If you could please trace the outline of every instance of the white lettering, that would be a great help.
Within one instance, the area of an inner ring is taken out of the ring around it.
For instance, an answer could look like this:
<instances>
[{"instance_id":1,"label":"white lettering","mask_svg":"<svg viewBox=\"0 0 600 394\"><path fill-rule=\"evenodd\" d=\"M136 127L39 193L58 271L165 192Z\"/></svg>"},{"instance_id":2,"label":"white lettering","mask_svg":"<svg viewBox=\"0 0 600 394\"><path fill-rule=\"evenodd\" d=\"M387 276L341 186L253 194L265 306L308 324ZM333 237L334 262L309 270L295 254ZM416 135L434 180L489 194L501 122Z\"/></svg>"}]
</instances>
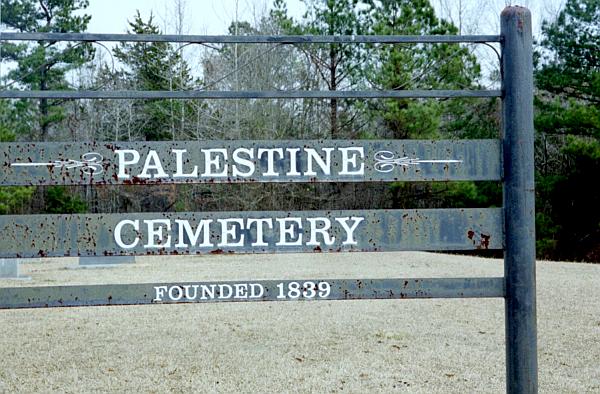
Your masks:
<instances>
[{"instance_id":1,"label":"white lettering","mask_svg":"<svg viewBox=\"0 0 600 394\"><path fill-rule=\"evenodd\" d=\"M228 157L226 149L219 148L217 149L200 149L205 155L205 164L204 173L201 173L203 177L227 177L228 167L227 163ZM221 156L223 159L223 165L221 165ZM222 168L221 172L217 172L217 171Z\"/></svg>"},{"instance_id":2,"label":"white lettering","mask_svg":"<svg viewBox=\"0 0 600 394\"><path fill-rule=\"evenodd\" d=\"M243 299L248 298L248 284L234 284L235 292L234 298L239 299Z\"/></svg>"},{"instance_id":3,"label":"white lettering","mask_svg":"<svg viewBox=\"0 0 600 394\"><path fill-rule=\"evenodd\" d=\"M176 301L180 300L183 296L184 294L182 290L179 286L171 286L169 289L168 293L169 297L172 301ZM176 289L176 294L175 292Z\"/></svg>"},{"instance_id":4,"label":"white lettering","mask_svg":"<svg viewBox=\"0 0 600 394\"><path fill-rule=\"evenodd\" d=\"M201 299L203 300L210 299L214 299L215 297L215 291L216 285L212 284L213 285L201 285L202 294Z\"/></svg>"},{"instance_id":5,"label":"white lettering","mask_svg":"<svg viewBox=\"0 0 600 394\"><path fill-rule=\"evenodd\" d=\"M155 296L152 302L175 301L187 300L192 301L198 299L199 292L198 289L200 288L200 300L219 299L254 299L263 297L265 292L263 284L257 283L239 283L231 285L224 283L217 283L213 284L200 284L184 285L162 286L154 286Z\"/></svg>"},{"instance_id":6,"label":"white lettering","mask_svg":"<svg viewBox=\"0 0 600 394\"><path fill-rule=\"evenodd\" d=\"M357 170L357 158L364 159L364 147L348 147L346 148L338 148L342 155L342 169L339 173L339 175L364 175L364 162L361 162L360 166ZM349 151L353 151L352 155Z\"/></svg>"},{"instance_id":7,"label":"white lettering","mask_svg":"<svg viewBox=\"0 0 600 394\"><path fill-rule=\"evenodd\" d=\"M276 220L279 224L279 228L280 240L276 244L276 246L293 246L302 245L302 223L301 218L276 218Z\"/></svg>"},{"instance_id":8,"label":"white lettering","mask_svg":"<svg viewBox=\"0 0 600 394\"><path fill-rule=\"evenodd\" d=\"M117 177L120 179L129 179L130 177L125 170L126 165L133 165L139 162L140 158L140 154L135 150L131 150L114 150L118 157L118 170ZM125 155L131 155L131 160L126 160Z\"/></svg>"},{"instance_id":9,"label":"white lettering","mask_svg":"<svg viewBox=\"0 0 600 394\"><path fill-rule=\"evenodd\" d=\"M263 229L266 223L271 230L273 227L273 222L271 218L258 218L260 219L248 218L247 221L247 228L250 229L253 224L256 223L256 241L251 244L253 246L269 246L264 240Z\"/></svg>"},{"instance_id":10,"label":"white lettering","mask_svg":"<svg viewBox=\"0 0 600 394\"><path fill-rule=\"evenodd\" d=\"M173 179L206 177L211 178L232 176L237 178L260 177L276 177L284 175L288 177L305 177L329 176L336 172L341 176L348 176L365 175L365 148L361 146L339 147L326 147L314 148L293 146L285 148L215 148L199 149L203 156L203 163L196 163L191 160L189 149L171 149L172 161L162 163L163 158L159 157L159 151L150 149L144 158L142 167L142 159L140 152L134 149L116 149L115 154L117 162L117 179L122 180L130 179L135 176L146 179L156 179L173 177ZM134 166L141 166L139 174L132 173ZM339 161L333 167L334 153L336 154L335 159ZM286 163L281 162L286 158Z\"/></svg>"},{"instance_id":11,"label":"white lettering","mask_svg":"<svg viewBox=\"0 0 600 394\"><path fill-rule=\"evenodd\" d=\"M165 293L167 290L167 286L156 286L154 287L155 291L155 299L154 297L153 301L162 301Z\"/></svg>"},{"instance_id":12,"label":"white lettering","mask_svg":"<svg viewBox=\"0 0 600 394\"><path fill-rule=\"evenodd\" d=\"M254 150L250 149L242 148L238 148L233 151L233 159L236 164L237 165L233 165L232 172L233 177L248 177L252 175L255 171L255 167L254 162L250 159L254 159ZM243 172L238 169L238 166L246 167L247 171ZM246 154L249 159L245 159L239 156L242 154Z\"/></svg>"},{"instance_id":13,"label":"white lettering","mask_svg":"<svg viewBox=\"0 0 600 394\"><path fill-rule=\"evenodd\" d=\"M325 160L319 155L315 149L311 148L304 148L304 151L308 154L307 161L307 170L304 175L313 176L317 175L313 168L313 163L316 163L321 169L325 175L330 175L331 171L331 153L335 148L322 148L321 150L325 152Z\"/></svg>"},{"instance_id":14,"label":"white lettering","mask_svg":"<svg viewBox=\"0 0 600 394\"><path fill-rule=\"evenodd\" d=\"M193 230L188 220L180 220L176 219L175 221L178 229L178 241L175 247L184 248L190 246L195 246L197 243L201 233L203 234L203 239L202 243L196 246L203 247L208 247L213 245L210 242L210 233L209 224L214 221L211 219L206 219L200 220L195 232ZM190 241L189 245L185 242L186 238Z\"/></svg>"},{"instance_id":15,"label":"white lettering","mask_svg":"<svg viewBox=\"0 0 600 394\"><path fill-rule=\"evenodd\" d=\"M317 234L321 234L323 241L326 245L331 245L335 242L335 238L330 235L328 231L331 226L331 222L328 218L322 217L315 218L309 218L305 219L310 223L310 240L305 245L315 245L317 246L321 244L317 240ZM323 222L323 227L319 228L317 226L317 222Z\"/></svg>"},{"instance_id":16,"label":"white lettering","mask_svg":"<svg viewBox=\"0 0 600 394\"><path fill-rule=\"evenodd\" d=\"M220 247L244 247L269 248L297 246L330 246L337 242L342 246L358 244L357 231L366 218L357 216L348 216L344 217L312 217L305 218L295 217L230 218L208 219L196 218L192 221L183 219L173 219L163 218L143 220L122 220L114 227L114 241L119 248L128 249L139 247L142 243L144 248L188 248L192 251L199 248Z\"/></svg>"},{"instance_id":17,"label":"white lettering","mask_svg":"<svg viewBox=\"0 0 600 394\"><path fill-rule=\"evenodd\" d=\"M196 299L197 295L198 285L184 285L185 297L185 298L189 300L193 300ZM190 288L192 288L194 289L194 293L192 296L190 293Z\"/></svg>"},{"instance_id":18,"label":"white lettering","mask_svg":"<svg viewBox=\"0 0 600 394\"><path fill-rule=\"evenodd\" d=\"M166 241L163 244L163 228L166 228L167 232L171 232L171 223L169 219L157 219L153 220L144 220L147 226L147 242L144 246L144 248L167 248L171 246L171 235L167 233ZM154 243L156 239L159 243Z\"/></svg>"},{"instance_id":19,"label":"white lettering","mask_svg":"<svg viewBox=\"0 0 600 394\"><path fill-rule=\"evenodd\" d=\"M302 149L298 148L286 148L286 152L289 154L290 162L290 171L285 174L288 176L301 176L301 174L298 170L297 165L297 154Z\"/></svg>"},{"instance_id":20,"label":"white lettering","mask_svg":"<svg viewBox=\"0 0 600 394\"><path fill-rule=\"evenodd\" d=\"M164 170L158 154L155 150L150 150L146 158L142 172L138 176L141 178L164 178L168 177L167 173ZM156 171L156 174L153 176L149 173L150 169Z\"/></svg>"},{"instance_id":21,"label":"white lettering","mask_svg":"<svg viewBox=\"0 0 600 394\"><path fill-rule=\"evenodd\" d=\"M233 294L233 290L232 286L225 284L220 284L218 285L219 289L219 299L226 299L231 298L232 294ZM225 290L229 291L226 294Z\"/></svg>"},{"instance_id":22,"label":"white lettering","mask_svg":"<svg viewBox=\"0 0 600 394\"><path fill-rule=\"evenodd\" d=\"M220 219L216 220L221 224L221 241L217 246L223 246L238 247L244 245L244 234L240 232L244 229L243 223L244 225L243 219L232 218L230 219ZM240 227L233 225L229 228L229 224L235 224L236 222ZM240 231L239 235L239 240L236 236L239 230ZM231 236L232 242L228 241ZM238 239L237 241L234 240Z\"/></svg>"},{"instance_id":23,"label":"white lettering","mask_svg":"<svg viewBox=\"0 0 600 394\"><path fill-rule=\"evenodd\" d=\"M127 244L123 242L121 233L123 226L128 225L132 225L135 231L139 233L139 220L121 220L115 227L114 231L114 235L115 241L119 247L126 249L130 249L135 247L139 241L139 236L136 236L133 243Z\"/></svg>"},{"instance_id":24,"label":"white lettering","mask_svg":"<svg viewBox=\"0 0 600 394\"><path fill-rule=\"evenodd\" d=\"M255 283L249 285L250 287L250 294L249 298L259 298L263 296L264 294L264 288L261 284Z\"/></svg>"},{"instance_id":25,"label":"white lettering","mask_svg":"<svg viewBox=\"0 0 600 394\"><path fill-rule=\"evenodd\" d=\"M176 171L173 175L174 178L182 178L191 177L195 178L198 177L198 168L195 164L191 173L183 173L183 154L188 152L186 149L173 149L172 151L176 156Z\"/></svg>"},{"instance_id":26,"label":"white lettering","mask_svg":"<svg viewBox=\"0 0 600 394\"><path fill-rule=\"evenodd\" d=\"M274 171L274 156L276 152L280 156L278 157L283 158L284 153L282 148L268 149L258 148L258 156L259 160L266 152L267 156L267 172L263 173L263 176L279 176L279 173Z\"/></svg>"},{"instance_id":27,"label":"white lettering","mask_svg":"<svg viewBox=\"0 0 600 394\"><path fill-rule=\"evenodd\" d=\"M342 227L346 232L346 240L341 243L344 245L356 245L357 243L354 238L354 232L358 226L364 219L364 217L344 217L340 218L335 218L336 221L339 222ZM350 227L346 221L352 220L355 222Z\"/></svg>"}]
</instances>

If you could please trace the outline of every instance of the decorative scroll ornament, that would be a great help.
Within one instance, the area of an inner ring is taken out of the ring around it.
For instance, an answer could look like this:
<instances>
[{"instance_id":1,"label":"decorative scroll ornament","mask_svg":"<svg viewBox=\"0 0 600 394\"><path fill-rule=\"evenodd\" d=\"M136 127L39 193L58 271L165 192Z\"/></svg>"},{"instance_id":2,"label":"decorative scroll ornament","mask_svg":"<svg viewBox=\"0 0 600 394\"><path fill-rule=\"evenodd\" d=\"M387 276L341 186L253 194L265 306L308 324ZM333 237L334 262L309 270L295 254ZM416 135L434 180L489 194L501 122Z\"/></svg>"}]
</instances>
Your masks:
<instances>
[{"instance_id":1,"label":"decorative scroll ornament","mask_svg":"<svg viewBox=\"0 0 600 394\"><path fill-rule=\"evenodd\" d=\"M396 166L408 167L413 166L417 166L423 163L445 164L454 163L462 163L462 160L422 160L418 158L410 158L406 156L405 157L395 158L395 154L390 151L379 151L375 153L374 158L376 162L374 167L377 172L386 173L393 171Z\"/></svg>"},{"instance_id":2,"label":"decorative scroll ornament","mask_svg":"<svg viewBox=\"0 0 600 394\"><path fill-rule=\"evenodd\" d=\"M55 160L51 162L21 162L11 163L11 167L32 167L45 166L59 169L62 168L68 169L77 168L81 168L82 172L93 176L103 173L103 165L102 167L103 157L101 154L94 152L89 152L82 155L80 160L69 159L67 160Z\"/></svg>"}]
</instances>

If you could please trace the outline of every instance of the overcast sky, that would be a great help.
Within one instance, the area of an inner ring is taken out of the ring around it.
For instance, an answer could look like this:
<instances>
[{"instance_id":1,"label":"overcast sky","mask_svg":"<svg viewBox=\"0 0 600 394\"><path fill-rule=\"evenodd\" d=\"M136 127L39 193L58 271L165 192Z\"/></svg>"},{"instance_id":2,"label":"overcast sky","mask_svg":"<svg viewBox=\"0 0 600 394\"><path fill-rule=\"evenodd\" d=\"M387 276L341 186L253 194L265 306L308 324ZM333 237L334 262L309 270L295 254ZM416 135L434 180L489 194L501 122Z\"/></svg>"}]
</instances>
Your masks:
<instances>
[{"instance_id":1,"label":"overcast sky","mask_svg":"<svg viewBox=\"0 0 600 394\"><path fill-rule=\"evenodd\" d=\"M128 27L128 20L132 20L138 9L145 21L152 12L163 33L175 34L176 18L175 4L179 1L183 6L183 34L218 35L227 33L227 27L236 20L255 22L267 13L274 0L89 0L89 7L82 11L92 16L87 32L98 33L125 33ZM437 15L450 20L456 25L462 27L461 34L499 34L499 14L505 6L516 3L506 0L429 0L436 9ZM526 6L532 11L534 36L539 36L541 21L545 19L554 19L565 0L523 0L517 4ZM485 70L494 70L497 63L496 55L488 49L477 47L476 54ZM304 14L304 6L301 0L287 0L288 13L298 19ZM197 72L200 63L192 60L198 53L198 48L192 47L184 51L184 56L192 65L193 72ZM11 66L0 63L0 78ZM463 6L459 13L459 4Z\"/></svg>"},{"instance_id":2,"label":"overcast sky","mask_svg":"<svg viewBox=\"0 0 600 394\"><path fill-rule=\"evenodd\" d=\"M225 34L228 25L236 19L252 21L264 14L273 1L259 0L181 0L185 7L184 25L188 34ZM145 19L153 12L165 33L173 33L173 25L169 23L173 18L174 0L90 0L90 4L86 12L92 16L88 31L96 33L123 33L127 28L127 21L139 10ZM497 34L499 27L499 14L507 4L516 3L506 0L465 0L461 2L454 0L430 0L440 15L452 19L455 24L459 24L458 4L462 4L463 34ZM538 33L540 23L543 18L552 18L565 0L522 0L519 4L529 7L533 13L534 31ZM302 15L304 8L301 0L287 0L290 14L298 17Z\"/></svg>"}]
</instances>

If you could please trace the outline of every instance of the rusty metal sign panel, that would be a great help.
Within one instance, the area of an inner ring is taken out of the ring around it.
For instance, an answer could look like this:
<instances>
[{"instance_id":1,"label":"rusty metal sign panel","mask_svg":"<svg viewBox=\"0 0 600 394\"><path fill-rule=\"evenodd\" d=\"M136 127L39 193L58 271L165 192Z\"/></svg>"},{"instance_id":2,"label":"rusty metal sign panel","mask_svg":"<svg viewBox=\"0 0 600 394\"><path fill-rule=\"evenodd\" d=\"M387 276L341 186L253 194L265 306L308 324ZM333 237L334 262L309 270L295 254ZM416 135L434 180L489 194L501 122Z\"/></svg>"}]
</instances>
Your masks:
<instances>
[{"instance_id":1,"label":"rusty metal sign panel","mask_svg":"<svg viewBox=\"0 0 600 394\"><path fill-rule=\"evenodd\" d=\"M0 185L49 185L116 184L203 183L260 182L310 182L419 181L500 180L502 173L500 140L439 141L401 140L292 140L286 141L213 141L57 143L0 143L0 156L1 162Z\"/></svg>"},{"instance_id":2,"label":"rusty metal sign panel","mask_svg":"<svg viewBox=\"0 0 600 394\"><path fill-rule=\"evenodd\" d=\"M458 278L412 279L338 279L235 281L221 282L125 284L7 288L0 289L0 309L53 307L149 304L225 302L286 301L315 301L369 299L456 298L504 297L504 278Z\"/></svg>"},{"instance_id":3,"label":"rusty metal sign panel","mask_svg":"<svg viewBox=\"0 0 600 394\"><path fill-rule=\"evenodd\" d=\"M373 210L240 212L108 214L0 216L0 257L90 256L117 255L231 253L316 252L367 251L502 249L502 210L497 208L484 209Z\"/></svg>"}]
</instances>

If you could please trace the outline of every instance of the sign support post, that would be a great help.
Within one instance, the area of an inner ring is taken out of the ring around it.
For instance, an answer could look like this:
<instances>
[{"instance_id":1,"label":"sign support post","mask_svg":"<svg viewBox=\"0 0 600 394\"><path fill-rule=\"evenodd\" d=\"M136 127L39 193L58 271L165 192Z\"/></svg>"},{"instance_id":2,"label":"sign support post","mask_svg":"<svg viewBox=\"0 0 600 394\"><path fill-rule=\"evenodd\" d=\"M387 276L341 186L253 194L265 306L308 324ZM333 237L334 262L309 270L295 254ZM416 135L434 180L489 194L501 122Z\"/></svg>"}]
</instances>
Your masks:
<instances>
[{"instance_id":1,"label":"sign support post","mask_svg":"<svg viewBox=\"0 0 600 394\"><path fill-rule=\"evenodd\" d=\"M505 285L507 393L536 393L538 385L537 378L536 292L535 283L535 239L534 178L533 79L532 31L531 15L528 9L520 7L506 7L501 16L501 31L503 38L502 66L504 90L503 107L503 147L505 184L504 189L505 230Z\"/></svg>"}]
</instances>

